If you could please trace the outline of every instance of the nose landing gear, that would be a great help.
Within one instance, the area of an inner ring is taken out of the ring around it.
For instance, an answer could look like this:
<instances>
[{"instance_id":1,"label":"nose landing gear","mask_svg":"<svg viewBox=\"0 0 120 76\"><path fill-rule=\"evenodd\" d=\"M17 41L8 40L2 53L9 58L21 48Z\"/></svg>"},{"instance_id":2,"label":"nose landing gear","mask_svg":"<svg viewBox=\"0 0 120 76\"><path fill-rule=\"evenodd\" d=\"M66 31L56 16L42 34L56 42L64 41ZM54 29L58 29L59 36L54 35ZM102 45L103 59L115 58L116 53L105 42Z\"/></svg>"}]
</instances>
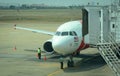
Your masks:
<instances>
[{"instance_id":1,"label":"nose landing gear","mask_svg":"<svg viewBox=\"0 0 120 76\"><path fill-rule=\"evenodd\" d=\"M74 67L74 65L73 56L70 56L70 60L68 60L67 65L69 67Z\"/></svg>"}]
</instances>

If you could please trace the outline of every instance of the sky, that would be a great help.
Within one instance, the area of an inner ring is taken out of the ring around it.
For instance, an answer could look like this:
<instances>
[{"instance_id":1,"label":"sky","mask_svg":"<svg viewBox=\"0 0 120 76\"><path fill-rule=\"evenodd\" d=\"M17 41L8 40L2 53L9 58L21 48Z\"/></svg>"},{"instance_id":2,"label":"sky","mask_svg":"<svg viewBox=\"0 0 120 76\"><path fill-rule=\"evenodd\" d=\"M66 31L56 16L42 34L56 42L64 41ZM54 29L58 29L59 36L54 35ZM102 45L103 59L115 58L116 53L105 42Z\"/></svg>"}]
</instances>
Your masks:
<instances>
[{"instance_id":1,"label":"sky","mask_svg":"<svg viewBox=\"0 0 120 76\"><path fill-rule=\"evenodd\" d=\"M56 5L60 6L58 5L62 6L66 5L64 6L71 5L84 5L89 2L89 3L94 4L98 2L100 2L98 3L102 5L103 4L109 4L112 3L110 2L114 0L0 0L0 4L39 4L52 5Z\"/></svg>"}]
</instances>

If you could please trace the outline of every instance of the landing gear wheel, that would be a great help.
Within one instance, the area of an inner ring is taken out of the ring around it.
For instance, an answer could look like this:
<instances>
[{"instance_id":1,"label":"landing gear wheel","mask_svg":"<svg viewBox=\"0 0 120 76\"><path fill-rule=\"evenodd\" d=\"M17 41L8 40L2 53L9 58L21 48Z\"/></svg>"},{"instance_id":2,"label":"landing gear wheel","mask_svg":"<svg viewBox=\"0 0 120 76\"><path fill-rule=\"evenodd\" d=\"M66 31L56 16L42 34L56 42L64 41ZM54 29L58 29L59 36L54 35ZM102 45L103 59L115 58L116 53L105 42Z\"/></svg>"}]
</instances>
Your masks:
<instances>
[{"instance_id":1,"label":"landing gear wheel","mask_svg":"<svg viewBox=\"0 0 120 76\"><path fill-rule=\"evenodd\" d=\"M69 68L70 66L70 60L68 60L67 65Z\"/></svg>"},{"instance_id":2,"label":"landing gear wheel","mask_svg":"<svg viewBox=\"0 0 120 76\"><path fill-rule=\"evenodd\" d=\"M74 61L72 60L73 61L68 60L67 65L69 67L74 67Z\"/></svg>"},{"instance_id":3,"label":"landing gear wheel","mask_svg":"<svg viewBox=\"0 0 120 76\"><path fill-rule=\"evenodd\" d=\"M71 54L70 59L69 61L68 59L67 66L70 67L74 67L74 65L73 56Z\"/></svg>"},{"instance_id":4,"label":"landing gear wheel","mask_svg":"<svg viewBox=\"0 0 120 76\"><path fill-rule=\"evenodd\" d=\"M79 56L80 54L80 52L78 52L77 51L76 56Z\"/></svg>"},{"instance_id":5,"label":"landing gear wheel","mask_svg":"<svg viewBox=\"0 0 120 76\"><path fill-rule=\"evenodd\" d=\"M71 67L74 67L74 61L72 59L71 63Z\"/></svg>"}]
</instances>

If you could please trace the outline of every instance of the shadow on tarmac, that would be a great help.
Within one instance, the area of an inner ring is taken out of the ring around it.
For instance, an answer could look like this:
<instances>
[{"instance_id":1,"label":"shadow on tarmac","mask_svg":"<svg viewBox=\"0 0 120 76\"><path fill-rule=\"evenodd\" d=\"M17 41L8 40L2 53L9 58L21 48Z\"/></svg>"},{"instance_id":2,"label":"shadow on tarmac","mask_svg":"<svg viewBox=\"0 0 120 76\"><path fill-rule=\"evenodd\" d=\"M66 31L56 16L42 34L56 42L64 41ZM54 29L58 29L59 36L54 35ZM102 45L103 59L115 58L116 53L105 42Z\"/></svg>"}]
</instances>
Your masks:
<instances>
[{"instance_id":1,"label":"shadow on tarmac","mask_svg":"<svg viewBox=\"0 0 120 76\"><path fill-rule=\"evenodd\" d=\"M90 61L93 60L92 58L96 57L95 58L98 56L100 56L99 52L98 54L80 54L79 56L74 56L74 58L78 58L78 60L77 61L81 59L83 59L80 62L83 62L84 61L84 62L88 62L86 60L88 60L89 59ZM47 59L46 62L59 62L59 59L60 59L61 55L50 55L50 56L46 56ZM27 60L30 60L30 61L37 61L37 62L41 62L44 61L44 56L42 56L42 59L40 60L37 57L36 58L35 57L32 57ZM63 58L67 58L69 55L62 56ZM65 61L67 61L66 59ZM76 61L75 59L74 61ZM91 59L91 60L90 60ZM102 59L101 60L102 60Z\"/></svg>"},{"instance_id":2,"label":"shadow on tarmac","mask_svg":"<svg viewBox=\"0 0 120 76\"><path fill-rule=\"evenodd\" d=\"M75 67L68 68L64 68L64 70L62 71L67 72L76 72L89 71L90 70L99 68L105 65L106 65L106 64L102 57L98 54L99 55L93 56L95 57L84 58L82 59L76 63L75 62Z\"/></svg>"},{"instance_id":3,"label":"shadow on tarmac","mask_svg":"<svg viewBox=\"0 0 120 76\"><path fill-rule=\"evenodd\" d=\"M105 62L103 59L100 55L101 54L87 55L82 54L79 56L75 56L80 60L76 60L75 66L70 68L67 67L62 70L65 72L76 72L89 71L90 70L99 68L107 64ZM29 56L24 55L26 54L21 55L23 54L18 55L12 54L8 55L10 54L0 54L0 58L7 58L5 57L9 58L13 57L11 58L17 58L15 57L20 58L25 58L25 61L30 61L41 62L45 62L43 61L48 62L59 62L59 58L60 56L59 55L48 58L46 61L44 59L40 60L31 55Z\"/></svg>"},{"instance_id":4,"label":"shadow on tarmac","mask_svg":"<svg viewBox=\"0 0 120 76\"><path fill-rule=\"evenodd\" d=\"M94 57L98 54L81 54L78 56L72 56L75 58L87 58ZM62 55L55 55L49 58L50 59L59 59L61 56ZM65 58L71 56L69 55L65 55L61 57Z\"/></svg>"}]
</instances>

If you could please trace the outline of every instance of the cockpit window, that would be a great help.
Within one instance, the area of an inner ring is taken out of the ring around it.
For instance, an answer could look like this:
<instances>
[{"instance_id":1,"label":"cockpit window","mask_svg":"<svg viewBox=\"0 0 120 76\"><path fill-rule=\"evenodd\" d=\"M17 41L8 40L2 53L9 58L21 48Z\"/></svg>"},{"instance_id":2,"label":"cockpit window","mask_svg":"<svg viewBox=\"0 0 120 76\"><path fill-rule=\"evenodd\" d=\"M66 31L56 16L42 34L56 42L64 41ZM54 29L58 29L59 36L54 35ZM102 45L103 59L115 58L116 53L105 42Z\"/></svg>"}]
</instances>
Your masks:
<instances>
[{"instance_id":1,"label":"cockpit window","mask_svg":"<svg viewBox=\"0 0 120 76\"><path fill-rule=\"evenodd\" d=\"M54 35L60 36L61 32L56 32L56 34Z\"/></svg>"},{"instance_id":2,"label":"cockpit window","mask_svg":"<svg viewBox=\"0 0 120 76\"><path fill-rule=\"evenodd\" d=\"M77 36L76 32L74 31L73 30L74 36Z\"/></svg>"},{"instance_id":3,"label":"cockpit window","mask_svg":"<svg viewBox=\"0 0 120 76\"><path fill-rule=\"evenodd\" d=\"M76 32L74 31L70 31L70 35L73 36L77 36Z\"/></svg>"},{"instance_id":4,"label":"cockpit window","mask_svg":"<svg viewBox=\"0 0 120 76\"><path fill-rule=\"evenodd\" d=\"M70 35L73 36L73 32L70 32Z\"/></svg>"},{"instance_id":5,"label":"cockpit window","mask_svg":"<svg viewBox=\"0 0 120 76\"><path fill-rule=\"evenodd\" d=\"M62 32L57 31L55 35L58 36L69 36L67 35L73 36L77 36L77 33L74 31L68 31L70 32L66 31Z\"/></svg>"},{"instance_id":6,"label":"cockpit window","mask_svg":"<svg viewBox=\"0 0 120 76\"><path fill-rule=\"evenodd\" d=\"M62 35L63 36L67 36L68 34L68 32L62 32L61 36Z\"/></svg>"}]
</instances>

